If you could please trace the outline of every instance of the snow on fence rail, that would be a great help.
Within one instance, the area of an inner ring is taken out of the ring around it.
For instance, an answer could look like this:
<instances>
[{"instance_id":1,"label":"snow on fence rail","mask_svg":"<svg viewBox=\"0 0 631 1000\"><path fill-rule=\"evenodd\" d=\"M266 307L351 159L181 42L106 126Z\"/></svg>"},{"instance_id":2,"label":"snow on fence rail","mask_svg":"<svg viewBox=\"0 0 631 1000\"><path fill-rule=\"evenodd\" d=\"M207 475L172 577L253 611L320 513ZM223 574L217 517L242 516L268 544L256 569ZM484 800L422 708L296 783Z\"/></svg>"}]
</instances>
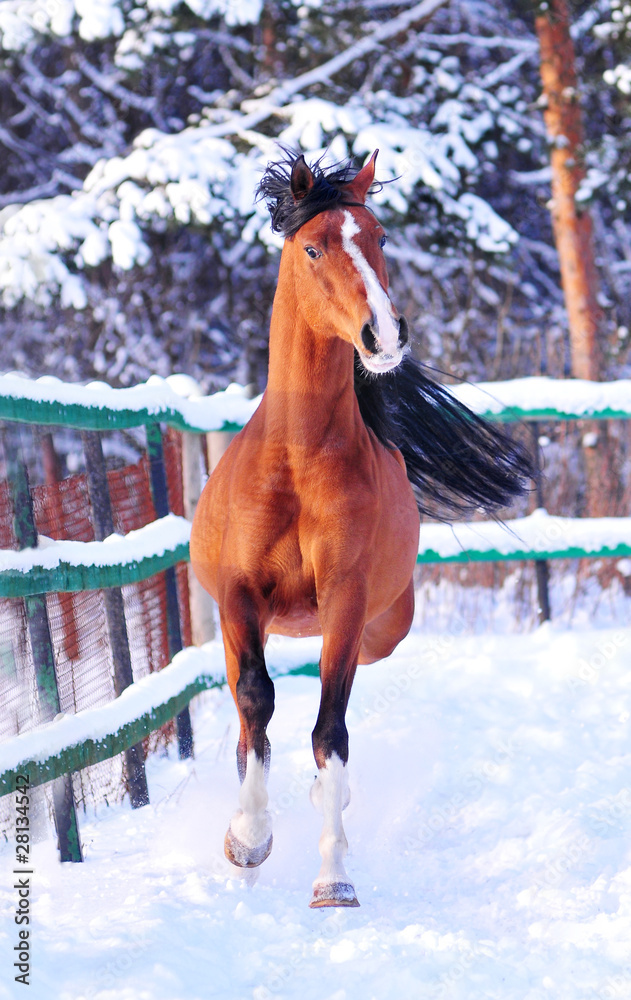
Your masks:
<instances>
[{"instance_id":1,"label":"snow on fence rail","mask_svg":"<svg viewBox=\"0 0 631 1000\"><path fill-rule=\"evenodd\" d=\"M0 745L0 798L15 790L15 775L28 774L31 787L48 782L65 774L108 759L134 745L182 711L197 694L226 684L223 643L214 640L201 648L188 648L176 654L172 662L161 671L147 675L129 687L117 698L103 706L85 709L75 714L61 714L51 722L20 734ZM300 650L296 656L277 655L269 671L273 678L288 674L318 674L317 662L303 663Z\"/></svg>"},{"instance_id":2,"label":"snow on fence rail","mask_svg":"<svg viewBox=\"0 0 631 1000\"><path fill-rule=\"evenodd\" d=\"M10 739L0 746L0 797L13 790L16 773L28 773L34 786L128 750L165 722L182 712L196 694L225 682L223 667L216 659L222 646L213 642L213 650L188 649L176 654L168 667L131 685L108 705L66 716ZM32 380L15 375L0 376L0 420L73 427L84 430L107 430L163 423L180 430L199 434L214 430L238 430L249 418L259 403L238 386L203 398L193 380L178 375L166 380L154 378L144 385L128 389L114 389L98 382L87 386L68 385L52 378ZM190 522L170 514L137 531L95 542L45 542L40 548L0 552L0 597L9 597L113 587L140 580L189 557ZM631 518L577 519L552 517L540 509L529 516L501 524L493 522L473 522L456 525L422 524L418 560L423 563L631 556ZM454 387L453 393L480 415L500 421L631 418L631 380L609 383L534 378ZM311 663L281 671L317 673L317 664Z\"/></svg>"},{"instance_id":3,"label":"snow on fence rail","mask_svg":"<svg viewBox=\"0 0 631 1000\"><path fill-rule=\"evenodd\" d=\"M0 598L13 598L52 592L76 592L122 586L144 580L165 569L189 558L190 523L182 517L170 514L136 530L128 532L125 536L114 534L102 541L55 541L39 537L39 546L18 551L0 549Z\"/></svg>"},{"instance_id":4,"label":"snow on fence rail","mask_svg":"<svg viewBox=\"0 0 631 1000\"><path fill-rule=\"evenodd\" d=\"M12 598L44 593L75 592L121 586L143 580L168 567L189 559L190 522L172 513L124 536L114 534L100 542L40 540L39 548L17 551L0 549L0 598ZM529 516L504 522L464 522L454 525L425 523L421 526L417 563L463 563L485 561L611 557L617 558L631 556L631 518L576 519L551 516L544 510L536 510Z\"/></svg>"},{"instance_id":5,"label":"snow on fence rail","mask_svg":"<svg viewBox=\"0 0 631 1000\"><path fill-rule=\"evenodd\" d=\"M55 426L63 425L86 430L110 430L160 422L180 430L201 433L217 430L238 430L246 423L260 402L260 397L248 399L245 388L235 385L209 396L201 396L198 385L187 376L176 375L163 380L155 375L147 383L130 388L115 389L97 381L86 385L68 384L49 376L33 380L17 374L0 375L0 419ZM503 382L467 384L450 387L454 395L480 415L503 422L581 419L631 418L631 380L601 383L575 379L557 380L544 377L534 377Z\"/></svg>"},{"instance_id":6,"label":"snow on fence rail","mask_svg":"<svg viewBox=\"0 0 631 1000\"><path fill-rule=\"evenodd\" d=\"M626 557L631 555L631 517L585 518L572 518L552 516L542 509L538 509L528 516L503 522L465 522L453 525L426 523L421 525L418 563L434 563L549 559Z\"/></svg>"},{"instance_id":7,"label":"snow on fence rail","mask_svg":"<svg viewBox=\"0 0 631 1000\"><path fill-rule=\"evenodd\" d=\"M197 693L226 683L221 644L217 642L202 649L190 648L178 653L166 668L135 683L108 705L62 716L38 729L18 735L0 746L0 798L14 789L15 775L28 773L32 787L121 753L182 711ZM471 522L453 526L442 524L422 524L418 560L423 563L594 557L631 557L631 518L574 519L551 516L539 509L529 516L503 523ZM90 568L94 547L100 546L100 565L109 569L114 565L114 557L121 558L121 566L136 564L171 550L174 562L186 557L190 524L172 515L127 536L134 535L133 551L120 555L122 538L114 536L102 543L55 543L47 549L1 554L20 562L11 571L27 579L30 572L43 571L41 556L53 552L52 563L67 549L72 548L72 568ZM316 663L295 667L288 663L273 673L318 673ZM168 520L170 538L155 548L155 542Z\"/></svg>"},{"instance_id":8,"label":"snow on fence rail","mask_svg":"<svg viewBox=\"0 0 631 1000\"><path fill-rule=\"evenodd\" d=\"M14 791L17 774L28 774L30 786L43 784L70 772L98 763L125 751L180 713L197 693L222 684L225 679L218 664L218 676L214 674L212 657L206 652L192 647L177 654L168 666L137 681L106 705L85 709L74 714L62 714L49 723L18 735L0 745L0 797Z\"/></svg>"}]
</instances>

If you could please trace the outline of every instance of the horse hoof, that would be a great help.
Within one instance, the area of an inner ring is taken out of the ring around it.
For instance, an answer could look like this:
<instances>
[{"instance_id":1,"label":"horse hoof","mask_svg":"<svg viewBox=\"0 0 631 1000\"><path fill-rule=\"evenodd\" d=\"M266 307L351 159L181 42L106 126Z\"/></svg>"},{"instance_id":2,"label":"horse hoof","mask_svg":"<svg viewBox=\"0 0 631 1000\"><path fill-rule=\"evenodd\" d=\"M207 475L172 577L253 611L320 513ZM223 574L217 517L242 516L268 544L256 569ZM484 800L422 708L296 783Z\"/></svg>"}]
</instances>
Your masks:
<instances>
[{"instance_id":1,"label":"horse hoof","mask_svg":"<svg viewBox=\"0 0 631 1000\"><path fill-rule=\"evenodd\" d=\"M358 907L360 904L356 897L354 888L352 884L347 882L331 882L327 883L320 883L314 884L313 891L313 895L309 905L311 908L330 907Z\"/></svg>"},{"instance_id":2,"label":"horse hoof","mask_svg":"<svg viewBox=\"0 0 631 1000\"><path fill-rule=\"evenodd\" d=\"M263 844L253 848L247 846L237 839L229 828L226 834L224 844L224 852L227 859L236 866L242 868L255 868L262 864L270 854L273 842L273 837L271 833L269 839Z\"/></svg>"}]
</instances>

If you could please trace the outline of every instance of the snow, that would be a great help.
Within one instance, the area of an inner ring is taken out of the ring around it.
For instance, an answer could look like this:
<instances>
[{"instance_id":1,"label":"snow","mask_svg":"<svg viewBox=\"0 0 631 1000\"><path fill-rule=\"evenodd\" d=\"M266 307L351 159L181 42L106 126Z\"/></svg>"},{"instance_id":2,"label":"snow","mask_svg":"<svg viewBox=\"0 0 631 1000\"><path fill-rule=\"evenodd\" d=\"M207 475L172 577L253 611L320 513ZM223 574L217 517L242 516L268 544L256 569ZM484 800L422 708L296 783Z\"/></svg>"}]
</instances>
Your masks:
<instances>
[{"instance_id":1,"label":"snow","mask_svg":"<svg viewBox=\"0 0 631 1000\"><path fill-rule=\"evenodd\" d=\"M559 380L546 377L532 377L502 382L494 382L459 385L451 388L455 396L477 413L501 414L504 409L511 408L522 411L553 411L587 417L599 411L612 410L631 415L631 380L623 379L612 382L596 382L578 379L565 379Z\"/></svg>"},{"instance_id":2,"label":"snow","mask_svg":"<svg viewBox=\"0 0 631 1000\"><path fill-rule=\"evenodd\" d=\"M185 0L186 4L193 14L206 20L210 19L214 16L221 15L229 26L243 25L257 22L263 6L261 0ZM171 14L179 4L181 0L146 0L148 10L167 13Z\"/></svg>"},{"instance_id":3,"label":"snow","mask_svg":"<svg viewBox=\"0 0 631 1000\"><path fill-rule=\"evenodd\" d=\"M82 287L77 293L78 276L71 272L60 254L86 239L94 249L100 230L95 220L98 213L92 195L83 194L80 198L68 195L60 195L53 198L37 200L20 207L11 204L0 212L0 293L5 304L11 307L24 297L44 305L49 304L52 290L58 290L66 305L82 310L87 304L87 296Z\"/></svg>"},{"instance_id":4,"label":"snow","mask_svg":"<svg viewBox=\"0 0 631 1000\"><path fill-rule=\"evenodd\" d=\"M15 767L24 759L42 760L88 738L99 739L166 701L202 675L213 678L216 683L225 683L223 653L220 643L209 643L200 650L188 649L178 654L165 670L142 679L111 704L57 719L35 731L20 735L0 747L0 772ZM606 548L614 550L622 543L631 548L631 518L575 519L552 517L543 510L538 510L528 517L503 523L481 522L453 525L424 523L421 527L419 551L432 559L458 556L464 548L473 552L494 549L505 556L526 551L546 552L576 547L595 554ZM40 548L17 552L0 550L0 571L10 570L27 573L36 565L51 569L63 562L72 565L114 565L133 562L168 551L188 542L191 524L183 518L171 514L123 537L114 534L102 542L88 543L40 539ZM286 645L273 638L268 649L274 675L278 676L307 662L318 662L321 639L306 639ZM619 560L620 572L625 572L627 560Z\"/></svg>"},{"instance_id":5,"label":"snow","mask_svg":"<svg viewBox=\"0 0 631 1000\"><path fill-rule=\"evenodd\" d=\"M0 745L0 772L16 769L22 763L27 761L40 762L88 739L98 741L116 732L125 725L167 702L200 677L207 677L211 683L215 680L225 682L225 669L221 660L222 649L205 650L190 648L177 653L171 664L162 670L145 676L126 689L121 695L105 705L82 710L74 714L60 714L52 721L36 729L19 735Z\"/></svg>"},{"instance_id":6,"label":"snow","mask_svg":"<svg viewBox=\"0 0 631 1000\"><path fill-rule=\"evenodd\" d=\"M538 509L527 517L500 522L477 522L450 524L434 524L426 522L421 525L419 549L420 553L435 557L447 558L460 555L465 550L472 553L494 550L506 557L531 552L545 553L562 552L575 548L591 554L608 554L602 550L614 551L621 545L631 548L631 518L569 518L552 516L542 509Z\"/></svg>"},{"instance_id":7,"label":"snow","mask_svg":"<svg viewBox=\"0 0 631 1000\"><path fill-rule=\"evenodd\" d=\"M129 388L115 389L102 382L94 382L84 385L65 383L51 375L32 380L18 373L0 374L0 397L38 401L139 413L146 411L155 418L176 411L191 429L203 432L220 429L227 422L242 426L250 419L262 397L248 398L246 388L234 383L226 389L208 396L199 396L199 386L193 380L178 374L165 378L153 376L145 383ZM597 382L575 379L557 380L545 377L532 377L502 382L468 383L449 387L452 393L475 412L489 416L511 416L510 410L517 411L514 416L519 419L523 413L549 411L580 417L587 417L607 410L631 415L631 379L612 382Z\"/></svg>"},{"instance_id":8,"label":"snow","mask_svg":"<svg viewBox=\"0 0 631 1000\"><path fill-rule=\"evenodd\" d=\"M112 259L115 265L125 270L131 269L135 263L143 264L147 262L150 252L143 240L141 232L137 224L132 221L115 220L108 228L108 236L111 246ZM91 245L97 250L95 240Z\"/></svg>"},{"instance_id":9,"label":"snow","mask_svg":"<svg viewBox=\"0 0 631 1000\"><path fill-rule=\"evenodd\" d=\"M161 556L189 542L191 525L185 518L173 514L169 514L141 528L128 532L125 536L113 534L101 541L87 542L49 539L45 536L38 536L38 548L29 548L18 551L0 549L0 572L12 571L27 574L35 568L56 569L62 564L73 566L116 566L140 562L144 559Z\"/></svg>"},{"instance_id":10,"label":"snow","mask_svg":"<svg viewBox=\"0 0 631 1000\"><path fill-rule=\"evenodd\" d=\"M281 142L296 146L300 143L304 149L316 150L324 145L323 133L335 133L338 129L348 134L355 134L363 127L371 124L371 117L367 109L357 101L341 106L319 98L299 100L288 104L282 109L282 117L289 119L291 123L280 135Z\"/></svg>"},{"instance_id":11,"label":"snow","mask_svg":"<svg viewBox=\"0 0 631 1000\"><path fill-rule=\"evenodd\" d=\"M27 47L37 33L50 31L54 34L62 37L70 34L74 9L73 0L4 0L0 6L0 46L4 49L18 51Z\"/></svg>"},{"instance_id":12,"label":"snow","mask_svg":"<svg viewBox=\"0 0 631 1000\"><path fill-rule=\"evenodd\" d=\"M508 223L495 213L488 203L476 195L465 192L458 200L458 205L462 206L467 210L466 223L467 234L470 239L476 242L479 247L486 252L506 252L518 239L517 234Z\"/></svg>"},{"instance_id":13,"label":"snow","mask_svg":"<svg viewBox=\"0 0 631 1000\"><path fill-rule=\"evenodd\" d=\"M156 418L171 411L179 413L188 426L201 432L221 429L226 421L240 425L245 424L260 402L260 397L249 399L244 387L234 384L222 391L206 397L195 395L191 387L192 380L185 382L180 374L163 378L153 375L146 383L129 388L115 389L102 382L93 382L84 386L64 382L52 376L43 376L34 380L26 378L17 373L0 374L0 397L30 400L37 402L55 402L63 406L79 405L84 407L117 411L128 411L141 414L145 412ZM190 391L190 398L185 398Z\"/></svg>"},{"instance_id":14,"label":"snow","mask_svg":"<svg viewBox=\"0 0 631 1000\"><path fill-rule=\"evenodd\" d=\"M259 150L248 156L238 153L229 141L211 137L205 128L188 128L175 135L161 133L158 129L145 129L136 139L129 155L98 161L85 180L82 188L72 194L34 201L23 206L10 205L0 212L0 293L5 304L12 308L22 297L47 305L52 294L66 295L66 304L82 310L88 302L80 277L74 274L62 254L71 252L77 267L96 266L111 255L115 264L125 270L146 264L150 254L139 227L152 219L174 218L184 225L192 221L206 226L214 220L232 219L247 192L246 215L257 214L262 221L266 214L264 206L253 206L253 193L264 165Z\"/></svg>"},{"instance_id":15,"label":"snow","mask_svg":"<svg viewBox=\"0 0 631 1000\"><path fill-rule=\"evenodd\" d=\"M631 95L631 65L619 64L614 68L605 71L603 75L605 82L612 86L616 86L624 95Z\"/></svg>"},{"instance_id":16,"label":"snow","mask_svg":"<svg viewBox=\"0 0 631 1000\"><path fill-rule=\"evenodd\" d=\"M548 625L527 636L424 634L415 629L389 660L358 670L349 707L351 802L344 819L350 847L347 862L362 908L312 911L307 904L320 861L317 848L321 820L307 799L315 769L309 740L319 702L319 680L304 676L278 678L275 714L269 728L272 751L269 791L275 838L271 856L260 869L240 874L223 859L223 837L239 796L234 754L239 722L228 691L211 691L194 702L195 760L151 757L147 766L151 805L134 812L126 804L79 816L85 863L59 865L50 830L34 847L31 883L33 959L29 995L34 1000L267 1000L397 1000L401 997L518 1000L610 998L627 994L631 981L628 946L631 935L631 841L629 629L596 625L570 630ZM4 969L12 970L17 891L9 874L0 882L0 957ZM2 1000L18 996L7 971L0 986ZM15 845L1 849L7 872L14 867ZM269 659L292 643L272 638Z\"/></svg>"},{"instance_id":17,"label":"snow","mask_svg":"<svg viewBox=\"0 0 631 1000\"><path fill-rule=\"evenodd\" d=\"M425 0L395 17L370 27L357 42L307 72L281 82L263 97L243 99L238 111L230 113L210 101L192 125L173 133L152 127L137 135L128 154L98 160L78 191L9 207L0 216L0 296L9 309L25 298L46 307L58 294L63 306L79 310L89 307L88 285L74 269L94 268L109 257L123 271L145 266L151 253L140 229L162 229L165 220L225 228L228 241L250 243L256 236L274 253L280 241L271 234L264 203L253 204L253 194L267 161L279 154L268 125L259 133L254 127L268 120L281 119L280 141L301 147L313 159L329 148L333 159L380 151L378 177L389 182L375 197L375 203L407 216L416 185L430 186L442 211L463 221L468 239L489 253L506 253L518 235L481 197L463 188L475 182L474 172L481 169L476 149L501 122L503 130L520 131L511 118L496 114L503 104L491 94L464 84L454 57L444 57L435 70L434 86L450 95L427 127L427 108L419 95L398 99L382 91L362 93L341 104L308 95L312 86L329 83L342 69L442 6L445 0ZM37 32L69 32L76 13L79 34L86 42L118 36L116 63L133 72L151 60L151 52L169 44L167 31L126 27L124 15L132 15L119 0L6 0L0 6L0 31L5 47L23 48ZM258 21L262 0L186 0L190 11L205 20L221 13L228 28ZM114 94L119 82L85 64L83 68L103 91ZM148 12L172 14L177 6L173 0L148 0ZM137 21L145 21L143 4L136 6Z\"/></svg>"},{"instance_id":18,"label":"snow","mask_svg":"<svg viewBox=\"0 0 631 1000\"><path fill-rule=\"evenodd\" d=\"M74 0L76 12L80 20L79 29L80 36L86 41L94 41L98 39L106 38L112 35L117 36L122 34L124 30L124 20L119 0Z\"/></svg>"},{"instance_id":19,"label":"snow","mask_svg":"<svg viewBox=\"0 0 631 1000\"><path fill-rule=\"evenodd\" d=\"M125 29L121 0L4 0L0 6L0 45L7 50L24 50L38 33L65 37L71 33L73 15L77 15L80 38L88 42L122 35ZM205 19L221 14L227 26L238 26L258 22L262 8L262 0L185 0L186 5L193 14ZM181 0L145 0L149 11L172 13ZM139 11L144 5L141 1L136 7Z\"/></svg>"},{"instance_id":20,"label":"snow","mask_svg":"<svg viewBox=\"0 0 631 1000\"><path fill-rule=\"evenodd\" d=\"M208 686L225 684L226 678L224 649L221 641L211 641L200 648L190 647L178 652L167 666L136 681L118 697L109 703L70 714L61 713L52 721L14 737L0 745L0 772L17 769L20 764L29 761L40 763L87 739L101 740L129 723L154 710L185 690L187 686L200 679L205 680ZM310 662L318 663L321 649L321 638L300 640L275 650L273 641L268 659L272 676L278 677Z\"/></svg>"}]
</instances>

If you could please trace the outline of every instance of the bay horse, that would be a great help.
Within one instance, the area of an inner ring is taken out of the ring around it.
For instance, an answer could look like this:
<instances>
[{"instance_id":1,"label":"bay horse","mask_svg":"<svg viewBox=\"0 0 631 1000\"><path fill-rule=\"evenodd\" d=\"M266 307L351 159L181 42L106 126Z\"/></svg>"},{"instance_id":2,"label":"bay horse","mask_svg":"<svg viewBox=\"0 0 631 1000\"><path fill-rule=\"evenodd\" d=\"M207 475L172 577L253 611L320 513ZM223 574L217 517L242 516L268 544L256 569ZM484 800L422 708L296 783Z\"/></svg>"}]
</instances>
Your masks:
<instances>
[{"instance_id":1,"label":"bay horse","mask_svg":"<svg viewBox=\"0 0 631 1000\"><path fill-rule=\"evenodd\" d=\"M318 774L310 798L324 815L319 847L323 865L313 885L312 907L360 905L343 863L347 848L341 815L349 800L347 779L348 741L345 714L357 665L372 663L389 655L410 630L414 607L413 576L419 542L419 514L437 502L456 514L480 506L495 512L521 493L531 472L528 456L502 433L470 412L405 353L409 327L390 300L384 252L385 232L364 201L374 184L376 152L362 169L309 167L301 154L268 166L258 190L270 207L273 229L285 236L271 321L268 384L257 411L231 443L203 490L192 526L191 559L197 577L218 603L229 684L241 722L236 758L241 785L238 811L232 817L225 840L226 857L241 868L261 865L273 847L266 783L271 748L265 731L274 710L274 686L266 668L264 651L267 635L322 636L320 708L311 738Z\"/></svg>"}]
</instances>

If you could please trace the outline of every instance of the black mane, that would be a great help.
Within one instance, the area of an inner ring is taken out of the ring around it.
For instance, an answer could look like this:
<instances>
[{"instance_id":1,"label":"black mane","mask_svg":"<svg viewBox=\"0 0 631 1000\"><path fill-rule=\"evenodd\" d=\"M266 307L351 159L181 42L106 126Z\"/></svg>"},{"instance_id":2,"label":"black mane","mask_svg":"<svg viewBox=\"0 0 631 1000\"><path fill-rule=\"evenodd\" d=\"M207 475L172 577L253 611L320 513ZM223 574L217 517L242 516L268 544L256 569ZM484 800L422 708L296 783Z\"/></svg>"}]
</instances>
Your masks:
<instances>
[{"instance_id":1,"label":"black mane","mask_svg":"<svg viewBox=\"0 0 631 1000\"><path fill-rule=\"evenodd\" d=\"M534 465L526 450L496 426L480 418L454 397L446 387L433 380L411 356L407 355L393 371L376 377L367 372L356 355L355 390L362 419L385 447L400 449L421 512L444 520L465 515L481 507L493 515L527 491L527 482L534 474ZM319 160L310 167L314 185L303 198L295 201L291 188L291 171L301 154L284 148L285 159L268 165L256 192L257 199L265 198L271 215L272 230L290 239L308 221L327 209L356 203L346 199L344 188L356 175L351 163L335 164L325 173ZM381 190L382 184L372 184L371 191Z\"/></svg>"},{"instance_id":2,"label":"black mane","mask_svg":"<svg viewBox=\"0 0 631 1000\"><path fill-rule=\"evenodd\" d=\"M535 474L533 461L527 451L498 427L476 415L449 392L448 388L434 381L411 355L407 355L396 369L376 377L365 370L357 356L355 367L355 389L362 418L383 445L390 448L394 445L401 451L420 512L444 520L465 516L481 508L493 516L528 490L528 482Z\"/></svg>"},{"instance_id":3,"label":"black mane","mask_svg":"<svg viewBox=\"0 0 631 1000\"><path fill-rule=\"evenodd\" d=\"M350 161L344 164L334 164L327 172L322 168L320 159L310 166L314 181L313 186L307 195L299 201L295 201L291 189L291 170L301 154L285 148L285 159L269 164L256 190L256 198L266 200L270 212L273 231L281 234L287 238L293 237L300 228L311 219L325 210L346 204L352 205L357 203L344 200L344 186L352 180L358 171L354 169ZM373 192L380 189L382 185L376 182L369 191Z\"/></svg>"}]
</instances>

